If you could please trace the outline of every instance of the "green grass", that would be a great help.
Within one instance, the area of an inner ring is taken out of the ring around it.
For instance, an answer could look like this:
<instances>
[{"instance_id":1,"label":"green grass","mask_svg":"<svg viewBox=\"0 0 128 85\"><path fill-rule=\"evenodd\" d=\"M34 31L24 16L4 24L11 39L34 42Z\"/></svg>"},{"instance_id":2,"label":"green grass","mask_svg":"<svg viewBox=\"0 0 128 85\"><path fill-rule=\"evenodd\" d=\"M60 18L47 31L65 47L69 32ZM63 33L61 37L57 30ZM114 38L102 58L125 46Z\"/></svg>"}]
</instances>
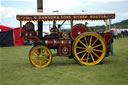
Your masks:
<instances>
[{"instance_id":1,"label":"green grass","mask_svg":"<svg viewBox=\"0 0 128 85\"><path fill-rule=\"evenodd\" d=\"M0 50L0 85L128 85L128 38L121 38L123 39L115 40L114 45L114 56L110 56L104 59L104 63L99 65L93 66L82 66L76 63L77 62L72 59L68 59L67 57L54 57L52 62L51 65L45 68L37 68L32 66L29 61L28 54L31 47L32 46L14 47L1 47Z\"/></svg>"}]
</instances>

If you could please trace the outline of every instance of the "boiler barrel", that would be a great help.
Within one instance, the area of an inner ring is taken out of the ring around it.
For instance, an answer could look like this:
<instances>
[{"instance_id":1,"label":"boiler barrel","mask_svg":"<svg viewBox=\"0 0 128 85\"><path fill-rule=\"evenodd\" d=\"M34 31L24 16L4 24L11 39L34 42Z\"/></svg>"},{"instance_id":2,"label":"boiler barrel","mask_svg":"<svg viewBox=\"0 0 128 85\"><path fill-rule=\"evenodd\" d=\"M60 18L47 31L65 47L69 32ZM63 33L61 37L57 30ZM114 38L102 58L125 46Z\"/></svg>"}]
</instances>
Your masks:
<instances>
[{"instance_id":1,"label":"boiler barrel","mask_svg":"<svg viewBox=\"0 0 128 85\"><path fill-rule=\"evenodd\" d=\"M69 40L64 40L52 39L46 39L45 41L45 45L50 48L58 48L60 44L71 44L71 41Z\"/></svg>"}]
</instances>

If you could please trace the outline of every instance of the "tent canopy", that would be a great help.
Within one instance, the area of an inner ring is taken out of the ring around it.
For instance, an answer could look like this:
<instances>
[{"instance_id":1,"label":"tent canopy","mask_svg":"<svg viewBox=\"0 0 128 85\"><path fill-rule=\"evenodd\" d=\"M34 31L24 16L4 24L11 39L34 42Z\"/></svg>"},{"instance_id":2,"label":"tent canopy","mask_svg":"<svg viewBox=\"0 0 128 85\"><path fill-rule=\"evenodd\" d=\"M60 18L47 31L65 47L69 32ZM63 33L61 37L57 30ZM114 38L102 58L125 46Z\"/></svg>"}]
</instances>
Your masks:
<instances>
[{"instance_id":1,"label":"tent canopy","mask_svg":"<svg viewBox=\"0 0 128 85\"><path fill-rule=\"evenodd\" d=\"M0 31L1 29L0 36L0 45L3 46L23 46L24 45L24 41L21 37L20 39L20 28L14 28L14 29L6 26L0 25Z\"/></svg>"}]
</instances>

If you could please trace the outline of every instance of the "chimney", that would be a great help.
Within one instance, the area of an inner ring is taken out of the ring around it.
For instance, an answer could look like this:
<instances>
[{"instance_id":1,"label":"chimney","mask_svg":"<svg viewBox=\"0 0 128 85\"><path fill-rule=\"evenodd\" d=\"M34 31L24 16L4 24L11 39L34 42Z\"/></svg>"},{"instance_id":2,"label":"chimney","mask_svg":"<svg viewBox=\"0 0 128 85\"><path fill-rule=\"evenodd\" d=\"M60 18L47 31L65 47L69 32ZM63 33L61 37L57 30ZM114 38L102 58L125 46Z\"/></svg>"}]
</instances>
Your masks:
<instances>
[{"instance_id":1,"label":"chimney","mask_svg":"<svg viewBox=\"0 0 128 85\"><path fill-rule=\"evenodd\" d=\"M37 12L43 12L43 0L37 0Z\"/></svg>"},{"instance_id":2,"label":"chimney","mask_svg":"<svg viewBox=\"0 0 128 85\"><path fill-rule=\"evenodd\" d=\"M43 31L43 22L42 21L38 21L38 35L39 39L42 39ZM37 12L43 12L43 0L37 0Z\"/></svg>"}]
</instances>

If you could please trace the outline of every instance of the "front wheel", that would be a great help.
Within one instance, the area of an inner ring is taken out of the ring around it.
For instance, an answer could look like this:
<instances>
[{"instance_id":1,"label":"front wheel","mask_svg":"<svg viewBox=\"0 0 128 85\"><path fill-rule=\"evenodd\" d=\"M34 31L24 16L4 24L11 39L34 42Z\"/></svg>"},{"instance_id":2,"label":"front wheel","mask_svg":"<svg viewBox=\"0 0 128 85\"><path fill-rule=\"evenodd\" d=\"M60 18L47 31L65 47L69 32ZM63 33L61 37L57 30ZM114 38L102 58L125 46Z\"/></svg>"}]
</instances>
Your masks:
<instances>
[{"instance_id":1,"label":"front wheel","mask_svg":"<svg viewBox=\"0 0 128 85\"><path fill-rule=\"evenodd\" d=\"M52 53L51 52L47 47L40 45L41 46L36 46L32 48L29 54L29 59L32 65L36 67L45 67L49 65L51 63L52 59Z\"/></svg>"},{"instance_id":2,"label":"front wheel","mask_svg":"<svg viewBox=\"0 0 128 85\"><path fill-rule=\"evenodd\" d=\"M83 33L76 38L73 44L73 51L74 57L78 62L79 63L83 65L95 65L99 63L103 60L106 53L106 45L104 40L99 34L91 32L85 32L87 33Z\"/></svg>"}]
</instances>

